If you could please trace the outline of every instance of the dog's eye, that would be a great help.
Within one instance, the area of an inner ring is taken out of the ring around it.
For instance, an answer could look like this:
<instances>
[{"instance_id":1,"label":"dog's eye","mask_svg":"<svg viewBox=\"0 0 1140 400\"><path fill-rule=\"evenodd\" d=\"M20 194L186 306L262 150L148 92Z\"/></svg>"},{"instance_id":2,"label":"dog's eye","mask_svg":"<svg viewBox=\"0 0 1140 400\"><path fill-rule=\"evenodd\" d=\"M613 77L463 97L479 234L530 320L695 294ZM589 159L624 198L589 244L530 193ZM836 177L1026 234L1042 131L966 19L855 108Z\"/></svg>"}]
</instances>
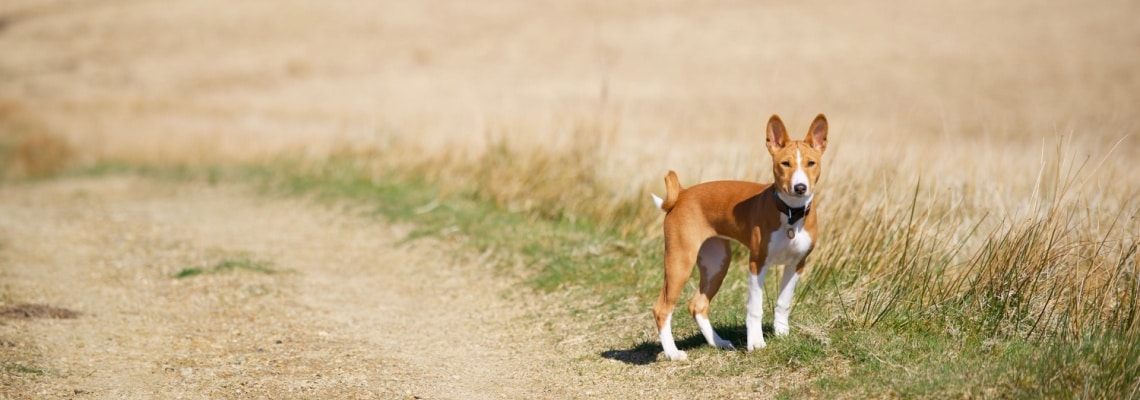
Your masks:
<instances>
[{"instance_id":1,"label":"dog's eye","mask_svg":"<svg viewBox=\"0 0 1140 400\"><path fill-rule=\"evenodd\" d=\"M814 161L808 161L807 164L808 167L814 167L816 164L816 162Z\"/></svg>"},{"instance_id":2,"label":"dog's eye","mask_svg":"<svg viewBox=\"0 0 1140 400\"><path fill-rule=\"evenodd\" d=\"M791 167L791 165L789 161L782 161L780 164L785 167Z\"/></svg>"}]
</instances>

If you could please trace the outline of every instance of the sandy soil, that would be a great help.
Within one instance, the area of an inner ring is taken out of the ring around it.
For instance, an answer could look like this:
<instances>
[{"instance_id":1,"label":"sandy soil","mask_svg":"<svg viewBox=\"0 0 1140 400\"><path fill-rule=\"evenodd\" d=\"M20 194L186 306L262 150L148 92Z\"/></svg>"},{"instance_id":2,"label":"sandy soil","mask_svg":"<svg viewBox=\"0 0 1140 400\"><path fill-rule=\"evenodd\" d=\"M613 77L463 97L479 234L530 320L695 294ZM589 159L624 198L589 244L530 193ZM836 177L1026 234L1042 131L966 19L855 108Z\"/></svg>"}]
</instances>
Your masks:
<instances>
[{"instance_id":1,"label":"sandy soil","mask_svg":"<svg viewBox=\"0 0 1140 400\"><path fill-rule=\"evenodd\" d=\"M529 302L503 296L504 280L494 278L485 259L455 257L448 245L426 239L400 245L406 230L299 200L268 199L234 188L157 183L129 178L76 180L0 188L0 277L8 308L24 302L63 308L80 313L76 318L6 318L0 321L0 352L7 368L27 367L40 373L5 373L1 398L558 398L582 391L556 367L560 355L525 321ZM185 268L210 267L224 260L248 260L273 270L269 273L238 269L183 278L173 277Z\"/></svg>"}]
</instances>

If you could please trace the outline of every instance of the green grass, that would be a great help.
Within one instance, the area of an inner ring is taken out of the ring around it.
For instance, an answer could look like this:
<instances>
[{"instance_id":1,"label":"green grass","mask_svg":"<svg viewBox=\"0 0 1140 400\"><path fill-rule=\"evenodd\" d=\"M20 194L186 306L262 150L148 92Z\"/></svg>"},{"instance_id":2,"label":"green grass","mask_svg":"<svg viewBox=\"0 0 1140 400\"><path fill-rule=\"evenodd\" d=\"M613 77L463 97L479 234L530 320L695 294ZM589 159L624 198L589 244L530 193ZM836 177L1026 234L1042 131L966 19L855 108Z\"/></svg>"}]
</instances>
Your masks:
<instances>
[{"instance_id":1,"label":"green grass","mask_svg":"<svg viewBox=\"0 0 1140 400\"><path fill-rule=\"evenodd\" d=\"M7 374L19 374L42 375L44 374L44 371L36 368L28 367L19 363L7 362L2 363L4 364L0 364L0 370L2 370Z\"/></svg>"},{"instance_id":2,"label":"green grass","mask_svg":"<svg viewBox=\"0 0 1140 400\"><path fill-rule=\"evenodd\" d=\"M698 367L674 372L678 381L697 376L776 376L794 373L807 378L778 394L783 398L888 397L1136 398L1140 385L1140 323L1135 320L1140 281L1135 269L1138 239L1125 229L1091 229L1078 211L1061 201L1068 181L1059 178L1057 197L1018 220L993 221L997 217L959 218L933 196L937 191L916 183L912 192L874 199L856 183L839 183L832 193L845 195L841 203L870 205L861 210L830 206L809 273L797 291L791 336L770 339L767 349L748 354L709 349L680 305L673 332ZM416 226L408 240L423 237L457 238L476 253L495 252L504 273L520 274L529 287L548 292L578 289L574 298L559 307L602 332L631 332L629 327L597 318L647 313L656 297L661 279L660 216L641 195L615 194L591 174L590 163L573 154L533 159L500 148L479 159L461 162L432 159L411 163L380 164L373 160L384 155L343 157L321 162L281 162L258 166L204 169L145 170L146 174L173 178L253 182L274 193L308 196L367 205L375 215ZM746 287L742 250L734 244L735 265L713 306L712 323L723 336L743 348ZM600 356L654 368L660 344L632 337L627 348L599 349ZM189 275L238 268L270 271L248 261L181 271ZM778 277L766 281L766 315L770 318ZM527 189L499 193L490 188L505 179ZM1120 215L1140 215L1131 203ZM691 284L681 298L691 296Z\"/></svg>"},{"instance_id":3,"label":"green grass","mask_svg":"<svg viewBox=\"0 0 1140 400\"><path fill-rule=\"evenodd\" d=\"M273 274L277 272L272 268L270 263L266 262L258 261L247 258L237 258L235 259L225 259L220 261L209 267L194 267L184 268L174 275L174 278L179 279L191 277L206 274L212 274L223 273L237 270L241 270L265 274Z\"/></svg>"},{"instance_id":4,"label":"green grass","mask_svg":"<svg viewBox=\"0 0 1140 400\"><path fill-rule=\"evenodd\" d=\"M590 219L570 217L564 214L548 214L542 215L508 211L504 206L482 198L474 189L448 195L437 185L416 176L408 176L397 171L370 171L355 159L332 161L317 165L279 164L266 168L256 168L243 171L246 176L258 180L267 190L290 194L315 194L320 198L340 200L347 199L371 205L374 213L390 220L416 224L408 240L426 236L436 236L460 233L466 244L479 254L490 249L506 254L529 266L528 283L542 290L552 290L568 285L583 285L603 290L609 287L626 293L630 283L643 279L640 269L621 267L639 259L639 245Z\"/></svg>"}]
</instances>

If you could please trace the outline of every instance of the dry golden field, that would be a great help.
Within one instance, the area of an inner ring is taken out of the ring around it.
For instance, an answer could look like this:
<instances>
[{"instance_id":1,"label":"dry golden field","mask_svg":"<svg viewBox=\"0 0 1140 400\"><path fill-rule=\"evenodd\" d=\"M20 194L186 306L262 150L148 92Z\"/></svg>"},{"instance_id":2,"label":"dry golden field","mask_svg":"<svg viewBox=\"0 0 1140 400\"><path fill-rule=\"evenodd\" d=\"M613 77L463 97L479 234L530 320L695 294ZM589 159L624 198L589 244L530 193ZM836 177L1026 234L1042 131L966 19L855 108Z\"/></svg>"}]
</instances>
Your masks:
<instances>
[{"instance_id":1,"label":"dry golden field","mask_svg":"<svg viewBox=\"0 0 1140 400\"><path fill-rule=\"evenodd\" d=\"M358 1L213 3L196 1L128 1L86 2L14 0L3 5L2 97L32 113L78 148L82 161L105 158L162 163L257 159L289 150L320 156L334 150L409 143L433 150L464 148L476 153L487 139L501 137L555 147L575 141L583 126L605 126L604 148L612 163L647 179L673 167L691 179L765 174L753 171L764 161L756 142L768 114L779 113L793 125L804 125L817 112L826 112L834 123L834 179L866 176L885 170L975 181L998 175L1003 183L1032 181L1042 154L1060 137L1071 137L1070 153L1101 159L1124 137L1108 167L1135 156L1134 120L1140 88L1136 5L1126 1L1077 4L1073 2L850 2L845 4L753 2L422 2L388 4Z\"/></svg>"},{"instance_id":2,"label":"dry golden field","mask_svg":"<svg viewBox=\"0 0 1140 400\"><path fill-rule=\"evenodd\" d=\"M767 179L766 156L758 144L767 115L778 113L800 130L815 113L827 113L835 129L827 181L912 184L921 175L940 178L932 183L989 208L1012 209L1029 200L1043 161L1057 153L1091 166L1081 171L1088 201L1118 206L1137 184L1129 165L1139 148L1133 112L1140 107L1140 30L1131 25L1138 6L1129 2L852 2L848 3L684 2L424 2L387 4L351 1L305 2L85 2L17 0L3 6L0 96L6 108L19 107L74 146L79 164L108 159L161 164L261 160L284 152L320 156L339 151L397 147L415 158L443 151L477 155L489 140L505 140L513 145L561 148L584 142L605 154L599 169L622 188L655 187L663 171L673 167L688 182L718 178Z\"/></svg>"},{"instance_id":3,"label":"dry golden field","mask_svg":"<svg viewBox=\"0 0 1140 400\"><path fill-rule=\"evenodd\" d=\"M585 145L603 155L597 169L620 191L656 188L664 171L675 168L686 183L714 179L769 179L760 141L766 116L778 112L798 131L819 111L828 114L834 131L825 183L857 182L868 190L887 191L909 187L921 176L967 208L983 208L1009 215L1031 201L1044 161L1060 158L1088 166L1080 170L1081 199L1117 214L1140 180L1130 167L1139 150L1134 113L1140 106L1140 30L1132 25L1139 7L1131 2L849 2L844 4L756 2L359 2L355 1L210 3L197 1L74 2L17 0L2 6L0 93L5 109L17 108L72 145L80 165L108 159L156 164L258 161L284 153L323 157L332 153L392 148L412 159L439 153L477 155L489 141L554 149Z\"/></svg>"},{"instance_id":4,"label":"dry golden field","mask_svg":"<svg viewBox=\"0 0 1140 400\"><path fill-rule=\"evenodd\" d=\"M1140 224L1140 119L1140 3L1126 0L1068 1L662 1L424 1L8 0L0 4L0 178L17 179L4 187L12 201L0 206L1 251L19 244L32 221L17 215L49 185L86 188L86 183L21 180L108 164L198 168L232 165L273 165L283 159L320 163L363 158L375 169L414 169L444 192L472 192L511 211L591 220L650 242L659 235L659 214L649 209L648 192L663 193L662 175L673 168L685 185L715 179L771 180L762 124L776 113L800 136L814 115L825 112L832 126L821 185L821 220L827 238L815 257L830 268L856 258L871 277L835 295L876 309L877 276L889 276L894 254L909 254L905 243L883 247L881 258L868 257L863 223L885 223L917 237L932 237L917 251L949 258L938 279L957 282L1000 272L984 248L1014 249L1023 242L999 240L1037 231L1056 235L1059 248L1029 238L1021 252L1045 260L1029 268L1056 291L1018 306L1047 324L1046 337L1076 336L1123 307L1134 271ZM685 367L608 367L591 346L629 346L628 340L651 340L648 293L631 293L632 302L619 310L645 312L617 322L543 322L549 331L604 328L620 339L574 339L537 358L544 367L558 362L560 352L582 363L523 380L546 390L497 392L467 379L442 387L409 371L411 383L324 394L384 397L422 389L431 397L615 397L693 397L695 388L666 384L659 373ZM0 261L0 302L24 296L51 302L24 267L13 254ZM788 385L759 384L737 372L729 378L700 377L717 397L771 397ZM29 384L7 371L14 397L34 397L37 389L65 390L54 381ZM110 189L85 189L128 205L155 199L109 184ZM176 387L189 397L242 396L195 383ZM810 329L836 329L825 306ZM489 376L513 371L501 351ZM957 284L936 282L933 291L959 297ZM827 375L796 370L795 380L806 383ZM76 205L63 201L53 218L64 218ZM109 390L93 393L102 397L147 395ZM447 363L417 367L439 376ZM908 397L907 392L889 389L869 394ZM1110 293L1089 304L1084 293ZM642 199L647 207L628 210L628 202ZM180 196L165 194L156 197L177 205ZM562 373L577 374L576 380L557 383ZM923 305L937 295L907 298ZM405 353L396 364L427 354ZM1016 336L1024 327L999 325ZM284 390L263 395L306 396ZM36 251L67 247L63 241ZM274 316L290 314L276 305Z\"/></svg>"}]
</instances>

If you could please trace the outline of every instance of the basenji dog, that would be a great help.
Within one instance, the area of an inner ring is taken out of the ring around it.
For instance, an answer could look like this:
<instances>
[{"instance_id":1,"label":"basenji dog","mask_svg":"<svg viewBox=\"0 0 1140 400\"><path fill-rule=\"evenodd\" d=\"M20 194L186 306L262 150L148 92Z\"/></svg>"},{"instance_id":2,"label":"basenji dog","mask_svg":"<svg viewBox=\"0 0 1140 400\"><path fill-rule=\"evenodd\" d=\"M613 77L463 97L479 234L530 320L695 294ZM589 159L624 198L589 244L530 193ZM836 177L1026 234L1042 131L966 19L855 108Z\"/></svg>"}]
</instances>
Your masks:
<instances>
[{"instance_id":1,"label":"basenji dog","mask_svg":"<svg viewBox=\"0 0 1140 400\"><path fill-rule=\"evenodd\" d=\"M768 184L740 181L719 181L702 183L686 189L681 187L675 172L669 171L665 178L667 193L665 199L652 195L656 206L666 212L664 223L664 283L653 311L664 354L669 360L685 360L687 354L677 348L671 332L671 317L676 302L696 263L700 273L700 284L689 305L689 311L709 345L723 349L734 349L733 343L723 339L713 330L708 317L709 305L725 278L731 258L729 238L748 247L750 254L746 326L748 351L766 346L762 330L764 280L769 267L784 265L784 270L775 307L774 330L778 337L789 333L789 315L795 288L815 243L819 207L814 201L816 184L821 172L821 157L827 145L828 124L825 116L821 113L813 121L803 141L790 140L784 124L776 114L768 120L766 144L773 161L774 183Z\"/></svg>"}]
</instances>

